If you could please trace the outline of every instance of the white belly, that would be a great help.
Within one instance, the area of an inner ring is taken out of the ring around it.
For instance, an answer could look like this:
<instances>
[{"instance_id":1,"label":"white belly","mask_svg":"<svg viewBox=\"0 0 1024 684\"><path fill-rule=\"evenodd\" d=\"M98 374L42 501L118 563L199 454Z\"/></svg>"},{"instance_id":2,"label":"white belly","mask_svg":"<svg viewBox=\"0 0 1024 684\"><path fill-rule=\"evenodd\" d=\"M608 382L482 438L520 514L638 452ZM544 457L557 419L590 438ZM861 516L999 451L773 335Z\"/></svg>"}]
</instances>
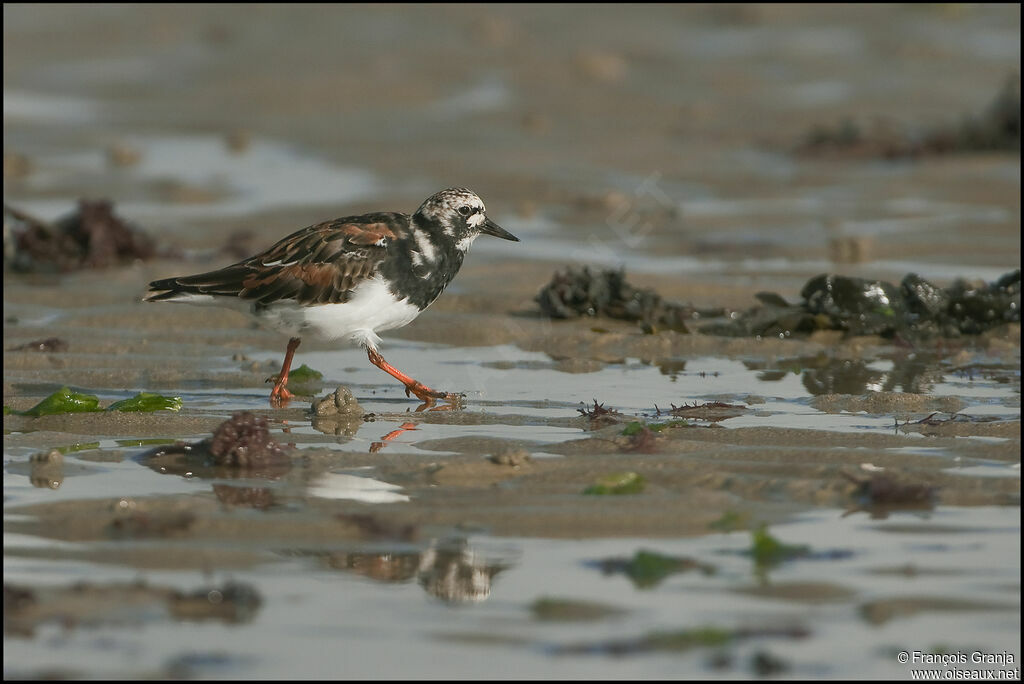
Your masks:
<instances>
[{"instance_id":1,"label":"white belly","mask_svg":"<svg viewBox=\"0 0 1024 684\"><path fill-rule=\"evenodd\" d=\"M383 279L378 276L362 283L354 289L352 299L342 304L324 304L302 307L296 306L294 301L272 304L260 312L260 318L269 325L292 336L312 335L329 340L342 339L375 348L380 339L375 332L403 327L416 318L421 311L405 299L399 300L388 289Z\"/></svg>"}]
</instances>

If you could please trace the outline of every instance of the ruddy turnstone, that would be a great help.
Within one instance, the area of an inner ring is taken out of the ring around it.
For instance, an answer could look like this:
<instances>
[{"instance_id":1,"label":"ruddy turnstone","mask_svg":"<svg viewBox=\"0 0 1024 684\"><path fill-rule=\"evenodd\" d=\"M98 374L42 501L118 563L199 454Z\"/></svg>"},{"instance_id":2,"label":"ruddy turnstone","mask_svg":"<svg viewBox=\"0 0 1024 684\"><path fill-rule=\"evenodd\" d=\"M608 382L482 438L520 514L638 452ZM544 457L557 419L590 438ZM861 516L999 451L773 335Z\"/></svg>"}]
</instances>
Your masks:
<instances>
[{"instance_id":1,"label":"ruddy turnstone","mask_svg":"<svg viewBox=\"0 0 1024 684\"><path fill-rule=\"evenodd\" d=\"M405 384L407 396L414 393L420 400L455 399L459 395L431 389L388 364L377 350L378 332L405 326L436 300L457 273L472 242L482 233L517 242L518 238L488 219L483 201L466 188L448 188L428 197L413 215L385 212L344 217L316 224L289 235L264 252L213 272L152 281L145 301L165 301L243 307L267 324L291 335L282 367L270 397L272 406L282 406L294 395L286 389L291 362L302 336L310 334L326 339L351 341L366 348L370 362Z\"/></svg>"}]
</instances>

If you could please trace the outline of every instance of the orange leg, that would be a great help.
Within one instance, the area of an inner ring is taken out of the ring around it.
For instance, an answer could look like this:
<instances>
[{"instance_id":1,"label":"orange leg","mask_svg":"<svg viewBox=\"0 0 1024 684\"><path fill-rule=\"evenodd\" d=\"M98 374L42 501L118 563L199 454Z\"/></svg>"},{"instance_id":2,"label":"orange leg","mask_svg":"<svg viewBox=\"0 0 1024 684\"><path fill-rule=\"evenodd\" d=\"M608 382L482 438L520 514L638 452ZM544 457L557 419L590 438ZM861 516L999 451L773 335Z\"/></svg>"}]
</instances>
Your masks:
<instances>
[{"instance_id":1,"label":"orange leg","mask_svg":"<svg viewBox=\"0 0 1024 684\"><path fill-rule=\"evenodd\" d=\"M383 370L404 384L406 388L406 395L414 394L422 401L432 404L434 399L444 399L450 401L458 401L462 395L452 393L437 391L428 387L406 375L386 362L376 350L368 347L367 351L370 362L374 365Z\"/></svg>"},{"instance_id":2,"label":"orange leg","mask_svg":"<svg viewBox=\"0 0 1024 684\"><path fill-rule=\"evenodd\" d=\"M270 403L275 408L287 406L288 401L295 395L286 389L290 368L295 351L299 345L301 340L297 338L290 338L287 348L285 357L280 374L278 376L270 397Z\"/></svg>"}]
</instances>

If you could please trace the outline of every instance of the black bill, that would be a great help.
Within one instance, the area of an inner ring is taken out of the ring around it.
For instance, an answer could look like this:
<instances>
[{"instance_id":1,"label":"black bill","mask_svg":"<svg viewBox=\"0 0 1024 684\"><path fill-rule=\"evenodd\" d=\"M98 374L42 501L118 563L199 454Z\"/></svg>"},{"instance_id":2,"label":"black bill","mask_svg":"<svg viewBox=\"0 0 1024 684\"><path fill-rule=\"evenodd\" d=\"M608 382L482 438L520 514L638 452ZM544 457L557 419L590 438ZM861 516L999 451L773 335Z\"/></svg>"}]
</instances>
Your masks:
<instances>
[{"instance_id":1,"label":"black bill","mask_svg":"<svg viewBox=\"0 0 1024 684\"><path fill-rule=\"evenodd\" d=\"M488 218L486 218L480 227L480 232L503 239L513 241L519 241L519 239L504 229L499 226Z\"/></svg>"}]
</instances>

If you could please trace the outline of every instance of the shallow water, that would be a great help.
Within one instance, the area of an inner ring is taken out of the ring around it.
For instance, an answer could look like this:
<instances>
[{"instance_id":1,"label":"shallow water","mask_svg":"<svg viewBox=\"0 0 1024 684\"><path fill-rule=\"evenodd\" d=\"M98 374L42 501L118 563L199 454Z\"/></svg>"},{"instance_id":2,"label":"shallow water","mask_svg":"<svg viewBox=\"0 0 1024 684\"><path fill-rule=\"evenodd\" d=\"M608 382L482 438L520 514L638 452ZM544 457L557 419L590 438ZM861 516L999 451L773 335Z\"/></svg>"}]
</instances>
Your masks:
<instances>
[{"instance_id":1,"label":"shallow water","mask_svg":"<svg viewBox=\"0 0 1024 684\"><path fill-rule=\"evenodd\" d=\"M18 643L21 671L61 669L51 650L60 645L61 661L99 676L138 675L183 667L185 676L284 677L299 671L311 677L374 677L396 672L395 654L401 654L402 670L431 677L495 677L514 668L521 677L749 677L754 654L764 650L792 665L792 676L823 676L836 671L858 671L864 678L905 676L893 654L922 645L1015 652L1017 609L1004 603L1006 586L1016 583L1020 530L1000 509L975 508L950 514L893 517L881 522L828 510L804 515L774 530L788 542L848 552L849 557L834 561L806 560L757 576L750 559L741 554L749 545L748 533L712 534L690 540L634 539L551 540L468 536L455 540L431 540L427 545L337 549L279 548L256 568L206 574L148 571L146 582L188 589L230 580L258 587L263 603L252 618L239 625L193 624L187 629L159 614L125 616L131 627L111 625L90 629L42 627L31 641ZM661 631L707 628L794 628L807 630L801 637L756 638L726 651L709 646L686 653L610 653L610 644ZM87 576L95 583L138 580L137 571L21 556L23 539L6 539L7 581L60 586L71 576ZM608 557L629 556L641 549L698 559L715 567L713 576L695 572L669 577L653 588L636 587L625 577L604 575L593 563ZM473 597L431 593L429 555L435 546L458 549L459 582L468 582L473 568L488 576ZM530 605L542 598L595 602L622 611L602 620L551 623L531 617ZM413 557L420 568L393 579L367 577L358 571L324 566L331 553L379 558ZM952 609L944 603L952 596L971 595L973 602ZM558 650L583 646L586 654L560 655ZM900 604L908 594L916 597L914 606Z\"/></svg>"},{"instance_id":2,"label":"shallow water","mask_svg":"<svg viewBox=\"0 0 1024 684\"><path fill-rule=\"evenodd\" d=\"M80 197L104 197L178 256L102 271L4 276L4 403L23 411L63 385L99 396L102 405L148 390L183 398L182 412L4 418L5 677L200 678L907 678L897 651L1002 653L1020 663L1020 326L910 348L877 338L743 339L641 332L616 320L546 321L532 297L566 263L625 268L629 281L698 307L744 310L765 290L795 302L806 279L823 272L891 280L913 271L944 286L958 277L991 281L1020 265L1020 155L972 153L917 159L805 156L795 151L808 131L852 117L913 135L982 111L1020 61L1019 6L821 7L810 6L564 7L60 7L5 5L4 202L48 221L68 213ZM295 360L324 374L284 410L268 409L266 377L277 371L285 341L230 311L139 304L147 281L229 264L231 235L249 233L252 251L314 221L372 210L413 211L424 196L450 185L468 185L485 197L490 215L523 242L477 240L459 277L429 313L384 340L387 360L433 387L467 394L462 410L423 410L359 351L304 340ZM289 467L241 472L162 460L146 452L176 440L204 440L226 417L243 410L267 416L274 439L294 446ZM680 571L640 582L611 569L643 549L687 560ZM341 385L349 387L368 416L359 420L313 420L307 405ZM809 546L809 555L761 566L748 553L761 523L782 544ZM611 473L637 472L647 484L640 494L590 497L582 491ZM11 347L56 335L69 343L66 353L14 351ZM677 422L645 442L622 434L627 424ZM710 401L732 405L723 416L692 416L686 409ZM622 415L590 421L595 401ZM901 501L884 503L894 482L907 484ZM32 459L58 447L61 460Z\"/></svg>"},{"instance_id":3,"label":"shallow water","mask_svg":"<svg viewBox=\"0 0 1024 684\"><path fill-rule=\"evenodd\" d=\"M221 137L210 135L130 137L121 142L141 155L129 178L117 168L111 169L103 153L97 149L69 154L40 155L34 158L40 168L34 173L32 182L52 187L74 185L84 176L92 177L98 184L118 186L119 210L139 221L161 221L246 215L298 206L315 206L362 199L379 190L371 173L359 169L339 167L315 156L274 140L255 140L249 144L244 154L231 153ZM19 205L26 211L45 220L52 220L67 212L66 198L26 201ZM196 193L191 201L174 201L190 192Z\"/></svg>"},{"instance_id":4,"label":"shallow water","mask_svg":"<svg viewBox=\"0 0 1024 684\"><path fill-rule=\"evenodd\" d=\"M793 676L821 676L848 671L871 677L905 676L894 655L899 648L958 648L1013 652L1019 611L1006 603L1006 590L1019 581L1019 521L1015 507L929 508L885 513L824 508L798 514L770 531L788 544L807 544L827 557L793 561L761 571L748 555L750 532L715 533L689 538L546 539L542 537L489 536L479 531L424 527L413 541L287 541L257 536L217 542L219 550L257 554L241 568L218 561L205 570L168 571L130 560L132 547L189 557L202 552L203 541L165 535L77 542L19 532L25 506L100 500L139 506L156 498L208 498L211 486L267 488L281 498L271 508L246 514L307 519L313 501L352 502L364 507L411 505L418 495L369 466L334 465L284 482L168 475L142 466L128 436L102 438L65 457L55 489L39 486L40 466L26 462L33 448L5 447L5 563L5 580L10 586L59 587L79 579L99 587L142 581L149 587L225 592L230 581L257 591L259 605L225 624L212 617L183 622L158 605L125 607L114 616L64 617L64 626L45 620L33 628L31 639L9 635L19 654L7 673L60 672L105 676L272 677L289 675L362 677L428 673L430 677L487 677L514 669L522 677L754 677L767 652ZM750 413L716 422L726 429L757 427L796 428L831 434L899 434L890 416L816 411L798 370L778 377L739 361L700 357L664 370L629 359L591 373L559 373L559 381L537 402L534 375L543 374L551 358L509 346L465 349L398 341L389 354L396 363L414 360L425 375L468 390L467 415L480 415L482 423L406 422L409 402L394 388L373 382L377 369L357 366L361 352L309 352L301 360L323 371L327 387L344 380L376 420L352 426L352 434L328 435L301 417L273 429L279 440L296 442L299 452L365 453L375 445L431 464L459 452L444 448L454 438L531 441L534 461L567 458L544 449L589 435L586 423L571 427L575 398L596 393L616 397L615 407L638 419L652 419L655 404L756 400ZM915 434L915 445L876 449L847 445L865 465L898 453L964 478L1019 478L1019 462L987 461ZM708 563L716 572L672 575L651 587L636 586L623 576L606 576L595 563L646 549ZM1003 419L1019 417L1019 394L1004 383L978 378L968 383L941 373L934 377L933 393L959 388L967 405L960 414L992 409ZM181 393L190 412L226 416L233 410L264 410L265 391L208 389ZM701 646L663 652L645 650L644 641L659 633L710 629L763 631L726 646ZM610 612L607 617L553 622L537 618L530 607L542 599L594 602ZM897 365L883 360L869 365L877 373L893 372ZM381 437L402 426L412 427L386 443ZM969 436L960 439L1007 441L1003 438Z\"/></svg>"}]
</instances>

